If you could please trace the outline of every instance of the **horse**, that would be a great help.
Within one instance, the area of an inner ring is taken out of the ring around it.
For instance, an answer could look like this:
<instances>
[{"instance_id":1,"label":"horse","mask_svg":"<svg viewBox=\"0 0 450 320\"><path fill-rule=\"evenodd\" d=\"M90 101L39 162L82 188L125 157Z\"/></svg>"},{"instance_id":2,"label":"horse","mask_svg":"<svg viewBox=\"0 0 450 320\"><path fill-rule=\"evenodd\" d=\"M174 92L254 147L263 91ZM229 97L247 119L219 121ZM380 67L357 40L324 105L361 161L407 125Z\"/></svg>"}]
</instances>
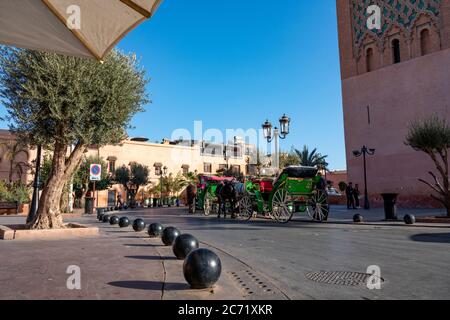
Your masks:
<instances>
[{"instance_id":1,"label":"horse","mask_svg":"<svg viewBox=\"0 0 450 320\"><path fill-rule=\"evenodd\" d=\"M226 205L227 201L230 205L231 211L231 218L234 219L236 218L236 208L238 203L242 188L243 183L239 183L230 181L225 181L218 185L216 190L216 194L219 203L219 207L218 218L220 218L223 211L225 219L227 214Z\"/></svg>"},{"instance_id":2,"label":"horse","mask_svg":"<svg viewBox=\"0 0 450 320\"><path fill-rule=\"evenodd\" d=\"M191 214L194 214L196 209L196 204L197 190L197 186L194 184L189 184L186 190L188 206L190 215Z\"/></svg>"}]
</instances>

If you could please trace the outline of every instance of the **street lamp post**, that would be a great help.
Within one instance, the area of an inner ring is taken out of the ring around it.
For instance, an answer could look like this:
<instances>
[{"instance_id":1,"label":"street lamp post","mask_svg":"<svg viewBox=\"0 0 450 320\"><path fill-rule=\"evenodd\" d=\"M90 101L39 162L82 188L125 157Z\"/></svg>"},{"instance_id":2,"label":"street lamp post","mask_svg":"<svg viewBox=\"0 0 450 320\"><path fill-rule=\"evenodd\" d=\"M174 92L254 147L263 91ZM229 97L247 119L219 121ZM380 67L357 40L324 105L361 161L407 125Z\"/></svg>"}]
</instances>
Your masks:
<instances>
[{"instance_id":1,"label":"street lamp post","mask_svg":"<svg viewBox=\"0 0 450 320\"><path fill-rule=\"evenodd\" d=\"M228 144L225 144L224 147L223 151L224 159L226 162L226 166L227 172L229 169L229 161L231 156L230 155L228 151ZM234 145L235 149L238 144L237 141L237 137L234 137Z\"/></svg>"},{"instance_id":2,"label":"street lamp post","mask_svg":"<svg viewBox=\"0 0 450 320\"><path fill-rule=\"evenodd\" d=\"M33 186L33 194L32 198L31 207L28 214L26 222L29 223L33 221L37 213L38 209L39 199L40 177L41 157L42 149L41 145L37 147L36 168Z\"/></svg>"},{"instance_id":3,"label":"street lamp post","mask_svg":"<svg viewBox=\"0 0 450 320\"><path fill-rule=\"evenodd\" d=\"M285 140L290 131L290 127L291 119L284 114L279 120L280 126L280 130L276 127L274 128L268 120L262 125L264 137L268 141L266 142L270 143L274 140L275 153L273 165L279 171L279 139ZM272 133L272 128L273 128L273 132Z\"/></svg>"},{"instance_id":4,"label":"street lamp post","mask_svg":"<svg viewBox=\"0 0 450 320\"><path fill-rule=\"evenodd\" d=\"M368 148L368 147L364 145L361 149L362 150L357 150L353 151L354 156L357 158L363 156L364 184L365 191L364 192L365 196L364 203L364 207L365 211L370 209L370 205L369 201L367 183L367 176L366 161L366 157L368 156L372 156L374 155L376 150L372 148Z\"/></svg>"},{"instance_id":5,"label":"street lamp post","mask_svg":"<svg viewBox=\"0 0 450 320\"><path fill-rule=\"evenodd\" d=\"M161 194L160 201L160 206L162 207L164 206L163 195L163 178L166 174L168 169L167 166L165 166L161 169L160 174L160 196Z\"/></svg>"}]
</instances>

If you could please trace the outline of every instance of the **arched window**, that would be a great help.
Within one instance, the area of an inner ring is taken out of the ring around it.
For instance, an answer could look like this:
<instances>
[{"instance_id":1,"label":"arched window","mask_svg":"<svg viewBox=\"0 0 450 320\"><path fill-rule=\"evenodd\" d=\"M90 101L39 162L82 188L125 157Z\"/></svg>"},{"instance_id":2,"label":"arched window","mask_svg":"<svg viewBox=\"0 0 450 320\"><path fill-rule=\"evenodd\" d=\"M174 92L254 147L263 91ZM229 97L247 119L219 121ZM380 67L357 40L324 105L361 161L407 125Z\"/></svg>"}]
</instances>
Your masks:
<instances>
[{"instance_id":1,"label":"arched window","mask_svg":"<svg viewBox=\"0 0 450 320\"><path fill-rule=\"evenodd\" d=\"M367 72L371 72L373 69L373 50L372 48L368 48L366 52L366 68Z\"/></svg>"},{"instance_id":2,"label":"arched window","mask_svg":"<svg viewBox=\"0 0 450 320\"><path fill-rule=\"evenodd\" d=\"M398 39L394 39L392 42L393 64L394 62L394 64L402 62L401 61L401 57L400 44L400 40Z\"/></svg>"},{"instance_id":3,"label":"arched window","mask_svg":"<svg viewBox=\"0 0 450 320\"><path fill-rule=\"evenodd\" d=\"M422 56L427 54L431 53L431 44L430 31L427 29L425 29L420 32L420 40L421 54Z\"/></svg>"}]
</instances>

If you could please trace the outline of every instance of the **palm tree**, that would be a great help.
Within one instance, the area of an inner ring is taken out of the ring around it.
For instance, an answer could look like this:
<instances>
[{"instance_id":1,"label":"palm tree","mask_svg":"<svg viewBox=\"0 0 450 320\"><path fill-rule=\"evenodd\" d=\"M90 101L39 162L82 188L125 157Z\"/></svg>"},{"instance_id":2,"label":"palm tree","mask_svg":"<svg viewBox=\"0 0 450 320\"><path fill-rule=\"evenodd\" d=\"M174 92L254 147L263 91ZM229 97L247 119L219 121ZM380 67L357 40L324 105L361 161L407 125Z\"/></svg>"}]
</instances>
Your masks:
<instances>
[{"instance_id":1,"label":"palm tree","mask_svg":"<svg viewBox=\"0 0 450 320\"><path fill-rule=\"evenodd\" d=\"M317 167L322 167L326 168L329 164L326 161L327 155L323 155L317 152L317 148L313 149L310 153L308 148L305 144L302 151L295 149L294 150L300 160L300 165L304 166Z\"/></svg>"},{"instance_id":2,"label":"palm tree","mask_svg":"<svg viewBox=\"0 0 450 320\"><path fill-rule=\"evenodd\" d=\"M20 181L25 169L29 167L29 163L22 161L17 161L18 156L23 153L26 157L27 161L29 157L29 153L27 149L23 146L12 140L7 141L1 142L0 146L5 150L3 154L0 158L0 163L5 159L9 161L9 182L12 183L14 174L17 173L19 177Z\"/></svg>"}]
</instances>

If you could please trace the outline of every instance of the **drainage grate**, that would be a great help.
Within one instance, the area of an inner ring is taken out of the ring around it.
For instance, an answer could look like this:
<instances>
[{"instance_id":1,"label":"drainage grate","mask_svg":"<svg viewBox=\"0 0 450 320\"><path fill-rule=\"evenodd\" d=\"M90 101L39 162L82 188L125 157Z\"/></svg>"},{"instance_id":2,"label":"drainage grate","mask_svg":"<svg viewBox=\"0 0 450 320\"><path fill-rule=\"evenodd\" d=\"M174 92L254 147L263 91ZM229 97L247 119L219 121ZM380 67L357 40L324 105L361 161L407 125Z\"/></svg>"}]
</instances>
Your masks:
<instances>
[{"instance_id":1,"label":"drainage grate","mask_svg":"<svg viewBox=\"0 0 450 320\"><path fill-rule=\"evenodd\" d=\"M279 292L267 282L256 272L252 270L243 270L239 271L229 272L229 273L237 284L244 290L246 296L269 296L275 295Z\"/></svg>"},{"instance_id":2,"label":"drainage grate","mask_svg":"<svg viewBox=\"0 0 450 320\"><path fill-rule=\"evenodd\" d=\"M363 273L353 272L349 272L343 271L345 272L312 272L306 274L306 278L312 281L320 283L339 285L346 286L366 286L369 279L373 280L374 275ZM381 277L381 283L385 282Z\"/></svg>"}]
</instances>

